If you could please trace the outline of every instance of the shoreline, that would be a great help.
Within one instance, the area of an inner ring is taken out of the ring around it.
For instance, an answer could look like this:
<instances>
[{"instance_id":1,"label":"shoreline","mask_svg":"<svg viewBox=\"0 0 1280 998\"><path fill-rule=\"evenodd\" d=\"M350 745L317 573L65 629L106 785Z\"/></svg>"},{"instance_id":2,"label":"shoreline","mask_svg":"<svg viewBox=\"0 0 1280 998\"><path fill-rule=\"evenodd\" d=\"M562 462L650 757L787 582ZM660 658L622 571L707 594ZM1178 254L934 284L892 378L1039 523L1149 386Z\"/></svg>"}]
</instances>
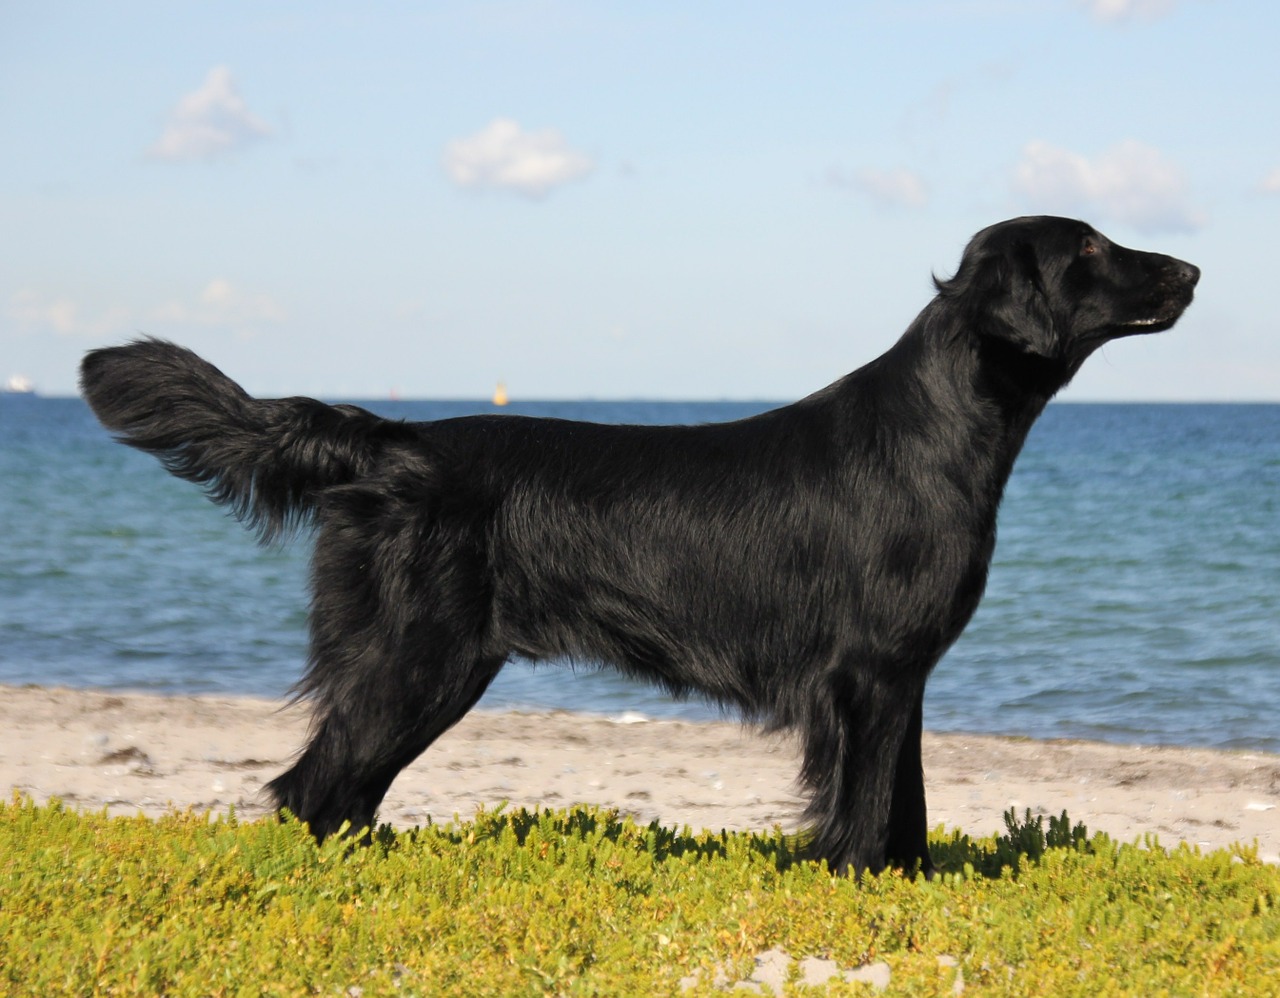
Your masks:
<instances>
[{"instance_id":1,"label":"shoreline","mask_svg":"<svg viewBox=\"0 0 1280 998\"><path fill-rule=\"evenodd\" d=\"M729 830L797 829L804 801L794 792L799 760L792 740L733 721L684 721L555 712L473 711L396 779L381 808L380 820L401 828L471 817L480 806L566 807L577 802L615 808L639 822ZM157 816L176 808L225 814L230 807L247 820L270 813L259 790L289 764L306 739L308 708L263 698L129 693L56 687L0 685L0 789L10 796L15 789L41 803L55 796L77 810ZM940 825L976 836L1002 831L1007 808L1056 815L1066 809L1071 819L1126 843L1153 833L1167 849L1181 840L1208 850L1256 842L1261 859L1280 864L1280 755L1257 752L924 732L923 750L930 828Z\"/></svg>"}]
</instances>

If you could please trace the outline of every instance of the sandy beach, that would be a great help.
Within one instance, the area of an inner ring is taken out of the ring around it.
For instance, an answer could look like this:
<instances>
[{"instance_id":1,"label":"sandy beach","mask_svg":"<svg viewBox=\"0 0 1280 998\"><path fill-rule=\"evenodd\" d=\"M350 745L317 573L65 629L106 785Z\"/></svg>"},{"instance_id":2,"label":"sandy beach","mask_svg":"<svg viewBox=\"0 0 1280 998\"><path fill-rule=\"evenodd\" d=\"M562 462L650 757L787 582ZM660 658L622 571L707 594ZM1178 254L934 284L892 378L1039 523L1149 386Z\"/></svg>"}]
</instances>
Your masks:
<instances>
[{"instance_id":1,"label":"sandy beach","mask_svg":"<svg viewBox=\"0 0 1280 998\"><path fill-rule=\"evenodd\" d=\"M480 805L553 806L588 803L616 808L640 820L718 830L797 828L802 804L793 787L798 758L791 741L731 722L697 723L577 715L473 712L398 778L383 804L380 819L400 827L470 817ZM76 809L160 815L173 808L223 813L231 806L245 819L268 813L260 788L287 765L306 737L306 709L255 698L163 696L36 687L0 687L0 789L15 788L40 802L56 796ZM1280 756L1257 753L925 733L924 752L930 822L978 835L1003 830L1002 813L1009 807L1055 814L1067 809L1072 819L1126 842L1153 832L1167 848L1182 840L1208 850L1256 840L1263 859L1280 864Z\"/></svg>"}]
</instances>

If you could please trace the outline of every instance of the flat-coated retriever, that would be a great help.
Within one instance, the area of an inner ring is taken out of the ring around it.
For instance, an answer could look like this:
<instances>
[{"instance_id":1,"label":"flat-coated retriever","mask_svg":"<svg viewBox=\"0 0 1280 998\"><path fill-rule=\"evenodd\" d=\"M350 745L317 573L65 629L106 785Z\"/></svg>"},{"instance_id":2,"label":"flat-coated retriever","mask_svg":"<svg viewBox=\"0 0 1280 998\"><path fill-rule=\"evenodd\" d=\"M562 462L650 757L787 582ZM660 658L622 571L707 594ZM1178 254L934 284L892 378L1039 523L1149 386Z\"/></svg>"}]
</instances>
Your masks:
<instances>
[{"instance_id":1,"label":"flat-coated retriever","mask_svg":"<svg viewBox=\"0 0 1280 998\"><path fill-rule=\"evenodd\" d=\"M1191 302L1200 271L1178 259L1119 247L1079 220L1030 216L992 225L971 239L958 270L893 347L877 359L800 402L736 422L696 426L626 426L491 414L412 424L304 398L257 401L194 353L155 339L90 352L81 366L83 394L105 426L206 490L269 540L306 521L315 525L309 667L297 690L314 701L313 731L296 764L268 786L275 799L323 838L347 821L368 826L394 777L472 707L510 656L602 663L681 695L705 696L773 728L796 730L802 745L810 854L838 870L877 871L890 864L930 871L920 742L923 692L930 670L967 625L985 587L1003 488L1032 422L1094 350L1116 337L1168 329Z\"/></svg>"}]
</instances>

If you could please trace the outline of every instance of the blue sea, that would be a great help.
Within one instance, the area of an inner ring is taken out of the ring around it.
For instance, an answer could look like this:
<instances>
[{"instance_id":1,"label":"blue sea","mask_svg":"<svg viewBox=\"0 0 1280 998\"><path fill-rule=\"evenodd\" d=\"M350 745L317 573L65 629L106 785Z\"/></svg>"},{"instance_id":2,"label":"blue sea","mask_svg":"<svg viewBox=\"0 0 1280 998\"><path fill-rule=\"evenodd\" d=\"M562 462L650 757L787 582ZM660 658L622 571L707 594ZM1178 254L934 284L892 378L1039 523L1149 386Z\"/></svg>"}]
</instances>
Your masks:
<instances>
[{"instance_id":1,"label":"blue sea","mask_svg":"<svg viewBox=\"0 0 1280 998\"><path fill-rule=\"evenodd\" d=\"M965 634L939 665L928 686L925 724L935 730L1280 751L1280 405L1101 405L1051 404L1035 428L1016 467L1001 511L999 543L985 600ZM265 550L193 486L168 476L153 459L112 442L80 400L0 395L0 682L184 693L284 695L305 662L307 539ZM627 712L699 720L724 716L703 702L676 702L608 672L512 662L481 703L488 708L553 708L612 715ZM610 422L708 422L738 418L769 407L765 403L583 402L511 404L506 411ZM492 409L485 402L364 403L387 416L425 420Z\"/></svg>"}]
</instances>

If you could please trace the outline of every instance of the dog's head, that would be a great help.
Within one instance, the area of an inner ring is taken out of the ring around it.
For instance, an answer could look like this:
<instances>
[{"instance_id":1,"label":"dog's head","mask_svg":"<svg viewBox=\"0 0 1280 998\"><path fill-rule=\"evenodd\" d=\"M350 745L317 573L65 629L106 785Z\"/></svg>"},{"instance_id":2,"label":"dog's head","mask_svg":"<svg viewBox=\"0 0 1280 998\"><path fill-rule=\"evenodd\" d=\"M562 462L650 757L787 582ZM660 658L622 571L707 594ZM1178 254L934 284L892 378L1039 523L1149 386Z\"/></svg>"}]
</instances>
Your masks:
<instances>
[{"instance_id":1,"label":"dog's head","mask_svg":"<svg viewBox=\"0 0 1280 998\"><path fill-rule=\"evenodd\" d=\"M1162 331L1171 327L1191 302L1200 271L1195 266L1165 255L1129 249L1115 244L1086 223L1072 219L1042 216L1017 218L988 227L974 236L966 249L959 270L950 281L935 281L941 297L957 306L967 327L979 336L991 338L1022 353L1064 364L1069 377L1090 353L1108 341L1129 335Z\"/></svg>"}]
</instances>

